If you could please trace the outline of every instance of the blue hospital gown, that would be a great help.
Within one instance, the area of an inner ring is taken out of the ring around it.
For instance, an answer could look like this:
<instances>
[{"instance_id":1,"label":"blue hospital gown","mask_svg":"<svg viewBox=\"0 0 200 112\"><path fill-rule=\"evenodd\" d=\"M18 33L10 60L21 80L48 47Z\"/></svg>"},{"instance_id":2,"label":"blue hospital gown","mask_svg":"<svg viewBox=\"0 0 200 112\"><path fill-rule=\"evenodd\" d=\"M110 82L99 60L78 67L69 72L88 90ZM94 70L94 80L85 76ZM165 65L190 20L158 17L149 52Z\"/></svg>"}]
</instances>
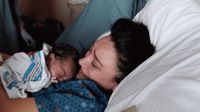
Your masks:
<instances>
[{"instance_id":1,"label":"blue hospital gown","mask_svg":"<svg viewBox=\"0 0 200 112\"><path fill-rule=\"evenodd\" d=\"M39 112L103 112L106 106L108 101L108 97L107 96L96 84L96 83L90 80L75 80L73 81L67 81L56 84L54 84L45 89L40 90L39 92L33 93L33 95L35 98L36 104L38 108Z\"/></svg>"}]
</instances>

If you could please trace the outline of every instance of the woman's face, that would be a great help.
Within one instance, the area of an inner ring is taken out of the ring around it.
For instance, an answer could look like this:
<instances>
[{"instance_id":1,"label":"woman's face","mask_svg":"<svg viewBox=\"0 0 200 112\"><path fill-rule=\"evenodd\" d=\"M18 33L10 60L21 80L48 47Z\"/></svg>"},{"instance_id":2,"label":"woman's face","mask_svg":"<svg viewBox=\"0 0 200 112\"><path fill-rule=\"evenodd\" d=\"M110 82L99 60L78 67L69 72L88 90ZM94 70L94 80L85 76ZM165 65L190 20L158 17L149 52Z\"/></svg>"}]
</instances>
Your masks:
<instances>
[{"instance_id":1,"label":"woman's face","mask_svg":"<svg viewBox=\"0 0 200 112\"><path fill-rule=\"evenodd\" d=\"M85 57L79 60L79 64L81 65L81 68L77 76L77 78L87 78L93 80L99 84L102 87L107 90L111 90L115 88L117 85L117 81L116 83L115 77L117 73L117 53L114 47L114 45L111 39L110 35L107 36L97 41L96 41L91 48L85 55Z\"/></svg>"}]
</instances>

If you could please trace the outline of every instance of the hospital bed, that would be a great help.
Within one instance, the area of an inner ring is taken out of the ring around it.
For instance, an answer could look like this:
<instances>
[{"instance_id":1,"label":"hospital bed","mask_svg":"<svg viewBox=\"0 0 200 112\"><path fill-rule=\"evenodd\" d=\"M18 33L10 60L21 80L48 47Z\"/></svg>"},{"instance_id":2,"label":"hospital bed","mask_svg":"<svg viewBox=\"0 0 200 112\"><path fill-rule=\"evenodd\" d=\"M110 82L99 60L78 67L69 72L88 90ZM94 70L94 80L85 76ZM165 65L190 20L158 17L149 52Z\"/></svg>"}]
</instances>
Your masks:
<instances>
[{"instance_id":1,"label":"hospital bed","mask_svg":"<svg viewBox=\"0 0 200 112\"><path fill-rule=\"evenodd\" d=\"M151 41L156 48L156 53L137 68L130 73L119 85L114 91L111 97L105 112L120 112L127 109L134 107L135 111L140 112L200 112L200 44L200 0L149 0L144 8L138 13L134 19L134 21L138 21L146 24L149 30L150 34Z\"/></svg>"}]
</instances>

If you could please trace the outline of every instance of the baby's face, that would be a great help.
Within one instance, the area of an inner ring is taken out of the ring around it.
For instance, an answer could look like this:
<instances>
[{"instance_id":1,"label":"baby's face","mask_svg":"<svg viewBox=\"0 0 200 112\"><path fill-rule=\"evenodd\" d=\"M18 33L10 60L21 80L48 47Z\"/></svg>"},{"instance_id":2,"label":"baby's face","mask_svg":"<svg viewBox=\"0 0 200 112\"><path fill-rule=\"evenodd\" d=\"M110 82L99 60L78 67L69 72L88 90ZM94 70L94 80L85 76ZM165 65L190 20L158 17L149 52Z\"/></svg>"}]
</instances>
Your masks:
<instances>
[{"instance_id":1,"label":"baby's face","mask_svg":"<svg viewBox=\"0 0 200 112\"><path fill-rule=\"evenodd\" d=\"M56 80L60 81L69 80L73 78L76 74L75 73L75 65L70 56L69 58L62 60L60 60L56 58L54 60L50 60L50 63L48 64L48 68L52 76L52 77L56 77Z\"/></svg>"}]
</instances>

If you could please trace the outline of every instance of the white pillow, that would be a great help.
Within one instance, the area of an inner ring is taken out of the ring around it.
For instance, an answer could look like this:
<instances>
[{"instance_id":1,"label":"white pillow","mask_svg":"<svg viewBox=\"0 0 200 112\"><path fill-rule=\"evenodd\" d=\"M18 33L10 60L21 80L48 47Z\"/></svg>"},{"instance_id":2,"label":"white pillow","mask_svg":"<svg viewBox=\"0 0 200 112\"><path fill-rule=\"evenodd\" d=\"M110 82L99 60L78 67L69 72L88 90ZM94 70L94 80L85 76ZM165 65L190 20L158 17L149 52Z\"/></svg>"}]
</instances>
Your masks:
<instances>
[{"instance_id":1,"label":"white pillow","mask_svg":"<svg viewBox=\"0 0 200 112\"><path fill-rule=\"evenodd\" d=\"M138 14L134 19L134 21L138 21L143 23L147 26L149 30L152 43L156 46L156 53L133 71L122 81L112 94L105 112L119 112L134 105L136 105L137 112L200 112L200 44L200 0L149 0L146 5Z\"/></svg>"}]
</instances>

